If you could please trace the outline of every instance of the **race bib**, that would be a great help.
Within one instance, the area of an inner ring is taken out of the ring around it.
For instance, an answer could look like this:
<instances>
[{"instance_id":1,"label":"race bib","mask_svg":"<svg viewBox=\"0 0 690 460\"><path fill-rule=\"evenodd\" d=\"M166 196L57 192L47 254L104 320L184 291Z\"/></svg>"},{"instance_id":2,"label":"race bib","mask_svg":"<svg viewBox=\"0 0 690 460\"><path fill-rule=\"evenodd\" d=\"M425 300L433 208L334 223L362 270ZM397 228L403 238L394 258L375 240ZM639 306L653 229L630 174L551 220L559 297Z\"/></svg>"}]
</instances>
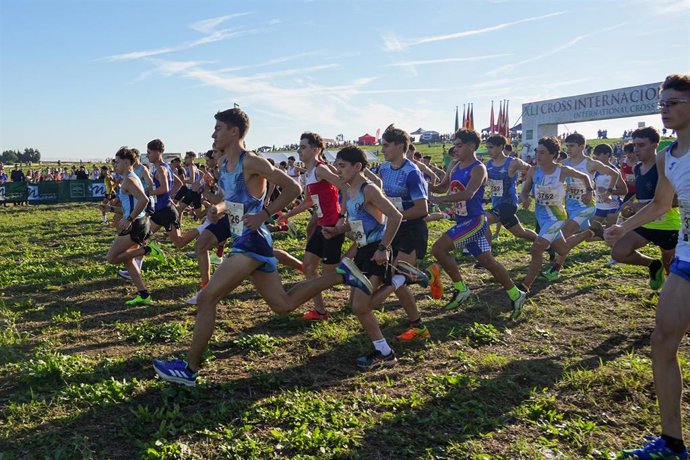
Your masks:
<instances>
[{"instance_id":1,"label":"race bib","mask_svg":"<svg viewBox=\"0 0 690 460\"><path fill-rule=\"evenodd\" d=\"M682 241L687 242L689 241L690 227L690 200L679 200L679 209L681 217L681 223Z\"/></svg>"},{"instance_id":2,"label":"race bib","mask_svg":"<svg viewBox=\"0 0 690 460\"><path fill-rule=\"evenodd\" d=\"M359 220L350 221L350 226L353 239L357 244L360 247L366 246L367 242L366 234L364 230L363 222Z\"/></svg>"},{"instance_id":3,"label":"race bib","mask_svg":"<svg viewBox=\"0 0 690 460\"><path fill-rule=\"evenodd\" d=\"M489 179L489 181L490 193L492 197L502 197L503 195L503 180Z\"/></svg>"},{"instance_id":4,"label":"race bib","mask_svg":"<svg viewBox=\"0 0 690 460\"><path fill-rule=\"evenodd\" d=\"M238 237L242 235L244 223L243 222L244 208L243 204L234 202L226 201L226 214L228 215L230 226L230 230L233 237Z\"/></svg>"},{"instance_id":5,"label":"race bib","mask_svg":"<svg viewBox=\"0 0 690 460\"><path fill-rule=\"evenodd\" d=\"M323 217L323 213L321 208L319 199L318 195L311 195L311 198L317 217L321 218Z\"/></svg>"},{"instance_id":6,"label":"race bib","mask_svg":"<svg viewBox=\"0 0 690 460\"><path fill-rule=\"evenodd\" d=\"M574 179L574 181L570 183L567 187L567 199L581 200L582 195L586 194L586 187L584 183L578 179Z\"/></svg>"},{"instance_id":7,"label":"race bib","mask_svg":"<svg viewBox=\"0 0 690 460\"><path fill-rule=\"evenodd\" d=\"M626 174L625 179L628 184L634 184L635 182L635 175L633 174Z\"/></svg>"},{"instance_id":8,"label":"race bib","mask_svg":"<svg viewBox=\"0 0 690 460\"><path fill-rule=\"evenodd\" d=\"M388 197L389 199L393 204L396 208L398 210L401 212L403 212L404 211L403 206L402 197Z\"/></svg>"},{"instance_id":9,"label":"race bib","mask_svg":"<svg viewBox=\"0 0 690 460\"><path fill-rule=\"evenodd\" d=\"M536 200L538 204L548 206L561 205L559 198L556 188L550 186L536 185Z\"/></svg>"}]
</instances>

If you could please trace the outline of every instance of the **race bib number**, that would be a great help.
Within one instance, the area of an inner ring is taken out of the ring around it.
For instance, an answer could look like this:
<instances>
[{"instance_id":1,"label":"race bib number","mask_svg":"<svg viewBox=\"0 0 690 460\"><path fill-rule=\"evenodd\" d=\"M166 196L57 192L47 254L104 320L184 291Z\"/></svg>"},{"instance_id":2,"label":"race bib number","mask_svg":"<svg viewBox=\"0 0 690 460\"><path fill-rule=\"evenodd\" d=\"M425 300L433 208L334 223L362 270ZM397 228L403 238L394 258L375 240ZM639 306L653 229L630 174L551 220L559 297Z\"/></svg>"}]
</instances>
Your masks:
<instances>
[{"instance_id":1,"label":"race bib number","mask_svg":"<svg viewBox=\"0 0 690 460\"><path fill-rule=\"evenodd\" d=\"M582 195L586 194L586 187L584 183L578 179L569 184L567 188L567 199L581 200Z\"/></svg>"},{"instance_id":2,"label":"race bib number","mask_svg":"<svg viewBox=\"0 0 690 460\"><path fill-rule=\"evenodd\" d=\"M490 179L489 181L490 193L492 197L502 197L503 195L503 181L501 180Z\"/></svg>"},{"instance_id":3,"label":"race bib number","mask_svg":"<svg viewBox=\"0 0 690 460\"><path fill-rule=\"evenodd\" d=\"M358 220L350 221L351 232L354 240L360 248L367 244L367 240L366 235L364 229L363 222Z\"/></svg>"},{"instance_id":4,"label":"race bib number","mask_svg":"<svg viewBox=\"0 0 690 460\"><path fill-rule=\"evenodd\" d=\"M404 211L403 206L402 197L388 197L389 199L393 204L396 208L398 210L401 212L403 212Z\"/></svg>"},{"instance_id":5,"label":"race bib number","mask_svg":"<svg viewBox=\"0 0 690 460\"><path fill-rule=\"evenodd\" d=\"M244 208L243 204L234 202L226 201L226 213L228 217L230 225L230 230L233 237L238 237L242 235L244 223L243 225Z\"/></svg>"},{"instance_id":6,"label":"race bib number","mask_svg":"<svg viewBox=\"0 0 690 460\"><path fill-rule=\"evenodd\" d=\"M553 187L536 185L536 199L537 203L541 205L550 206L559 205L559 198L556 189Z\"/></svg>"},{"instance_id":7,"label":"race bib number","mask_svg":"<svg viewBox=\"0 0 690 460\"><path fill-rule=\"evenodd\" d=\"M626 174L625 179L628 184L634 184L635 182L635 175L633 174Z\"/></svg>"},{"instance_id":8,"label":"race bib number","mask_svg":"<svg viewBox=\"0 0 690 460\"><path fill-rule=\"evenodd\" d=\"M679 209L681 217L681 221L682 241L687 242L689 241L690 225L690 200L679 200Z\"/></svg>"},{"instance_id":9,"label":"race bib number","mask_svg":"<svg viewBox=\"0 0 690 460\"><path fill-rule=\"evenodd\" d=\"M323 214L318 195L311 195L311 199L314 207L314 209L318 218L322 218Z\"/></svg>"}]
</instances>

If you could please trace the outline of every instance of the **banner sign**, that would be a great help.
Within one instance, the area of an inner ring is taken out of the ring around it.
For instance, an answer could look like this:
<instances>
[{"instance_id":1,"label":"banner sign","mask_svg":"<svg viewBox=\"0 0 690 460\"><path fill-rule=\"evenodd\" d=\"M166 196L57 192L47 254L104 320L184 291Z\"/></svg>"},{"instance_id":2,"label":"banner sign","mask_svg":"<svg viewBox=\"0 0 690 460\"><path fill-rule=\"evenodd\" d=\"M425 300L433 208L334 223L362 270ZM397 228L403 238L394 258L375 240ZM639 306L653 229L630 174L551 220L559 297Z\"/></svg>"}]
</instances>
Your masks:
<instances>
[{"instance_id":1,"label":"banner sign","mask_svg":"<svg viewBox=\"0 0 690 460\"><path fill-rule=\"evenodd\" d=\"M90 201L98 201L102 200L105 194L105 183L101 180L97 181L87 180L73 180L71 181L51 181L35 183L21 182L11 182L0 184L0 202L4 201L11 202L20 202L27 201L30 203L56 203Z\"/></svg>"},{"instance_id":2,"label":"banner sign","mask_svg":"<svg viewBox=\"0 0 690 460\"><path fill-rule=\"evenodd\" d=\"M523 119L536 119L537 124L549 124L578 122L656 114L660 112L657 106L659 99L659 90L661 82L600 92L523 104Z\"/></svg>"}]
</instances>

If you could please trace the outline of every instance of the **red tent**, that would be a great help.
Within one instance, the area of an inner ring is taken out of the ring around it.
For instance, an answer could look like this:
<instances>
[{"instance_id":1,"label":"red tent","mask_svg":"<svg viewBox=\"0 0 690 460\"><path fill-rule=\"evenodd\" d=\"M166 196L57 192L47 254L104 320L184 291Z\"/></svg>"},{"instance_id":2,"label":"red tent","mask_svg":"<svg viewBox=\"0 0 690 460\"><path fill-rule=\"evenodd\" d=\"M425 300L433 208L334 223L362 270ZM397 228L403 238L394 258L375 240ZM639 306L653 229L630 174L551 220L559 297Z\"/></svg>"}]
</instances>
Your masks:
<instances>
[{"instance_id":1,"label":"red tent","mask_svg":"<svg viewBox=\"0 0 690 460\"><path fill-rule=\"evenodd\" d=\"M361 145L375 145L376 142L376 138L370 134L366 133L366 134L358 138L358 144Z\"/></svg>"}]
</instances>

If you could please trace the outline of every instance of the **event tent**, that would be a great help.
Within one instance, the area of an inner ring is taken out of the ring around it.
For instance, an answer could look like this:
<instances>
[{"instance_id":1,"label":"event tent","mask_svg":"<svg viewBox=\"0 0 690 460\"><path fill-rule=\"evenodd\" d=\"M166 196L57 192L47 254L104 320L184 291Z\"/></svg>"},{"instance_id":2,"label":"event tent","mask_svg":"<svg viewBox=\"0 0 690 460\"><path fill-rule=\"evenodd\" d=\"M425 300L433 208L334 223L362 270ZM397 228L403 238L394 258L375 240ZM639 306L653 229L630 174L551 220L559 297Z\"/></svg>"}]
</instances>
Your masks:
<instances>
[{"instance_id":1,"label":"event tent","mask_svg":"<svg viewBox=\"0 0 690 460\"><path fill-rule=\"evenodd\" d=\"M358 143L361 145L375 145L376 141L375 137L367 133L362 136L358 138Z\"/></svg>"}]
</instances>

